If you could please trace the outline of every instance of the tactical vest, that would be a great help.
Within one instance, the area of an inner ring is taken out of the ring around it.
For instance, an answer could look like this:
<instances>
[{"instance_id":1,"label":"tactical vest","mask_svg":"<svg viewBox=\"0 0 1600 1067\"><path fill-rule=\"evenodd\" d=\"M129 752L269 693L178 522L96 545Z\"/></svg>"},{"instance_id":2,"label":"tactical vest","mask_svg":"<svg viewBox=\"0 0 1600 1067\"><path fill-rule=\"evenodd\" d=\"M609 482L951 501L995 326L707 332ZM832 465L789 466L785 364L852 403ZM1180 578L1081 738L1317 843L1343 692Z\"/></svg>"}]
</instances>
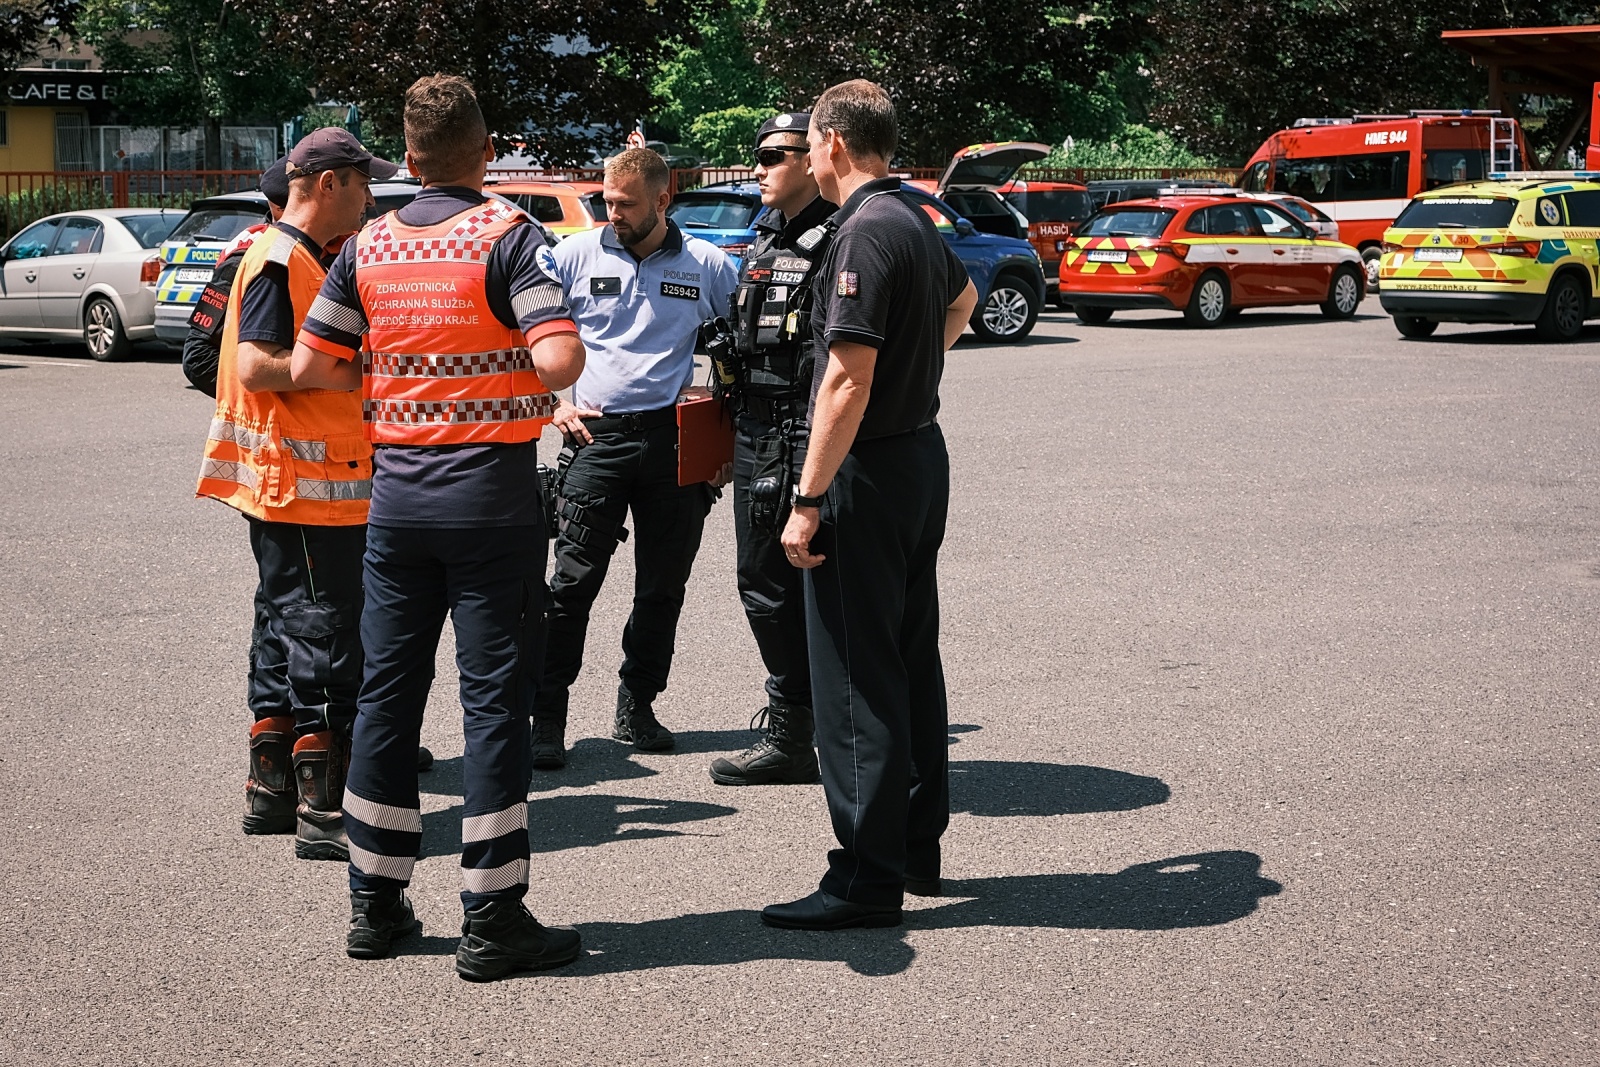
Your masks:
<instances>
[{"instance_id":1,"label":"tactical vest","mask_svg":"<svg viewBox=\"0 0 1600 1067\"><path fill-rule=\"evenodd\" d=\"M366 523L371 487L371 449L362 432L360 399L352 392L313 390L279 392L246 390L239 380L237 354L243 293L268 262L286 266L295 328L303 322L326 277L321 263L297 238L274 226L257 236L244 255L228 301L217 375L217 405L206 445L196 496L214 498L260 520L312 525L357 525Z\"/></svg>"},{"instance_id":2,"label":"tactical vest","mask_svg":"<svg viewBox=\"0 0 1600 1067\"><path fill-rule=\"evenodd\" d=\"M418 446L521 443L537 439L555 410L557 399L539 379L524 334L499 322L490 306L485 281L488 261L495 244L526 217L493 199L432 226L405 226L394 212L373 221L357 235L355 281L368 326L364 354L364 415L368 436L374 443Z\"/></svg>"},{"instance_id":3,"label":"tactical vest","mask_svg":"<svg viewBox=\"0 0 1600 1067\"><path fill-rule=\"evenodd\" d=\"M825 254L835 228L831 218L801 235L793 249L779 247L776 239L769 245L753 249L741 268L739 283L731 299L730 317L740 369L737 390L745 395L775 400L799 400L809 396L812 361L807 343L811 338L812 277Z\"/></svg>"}]
</instances>

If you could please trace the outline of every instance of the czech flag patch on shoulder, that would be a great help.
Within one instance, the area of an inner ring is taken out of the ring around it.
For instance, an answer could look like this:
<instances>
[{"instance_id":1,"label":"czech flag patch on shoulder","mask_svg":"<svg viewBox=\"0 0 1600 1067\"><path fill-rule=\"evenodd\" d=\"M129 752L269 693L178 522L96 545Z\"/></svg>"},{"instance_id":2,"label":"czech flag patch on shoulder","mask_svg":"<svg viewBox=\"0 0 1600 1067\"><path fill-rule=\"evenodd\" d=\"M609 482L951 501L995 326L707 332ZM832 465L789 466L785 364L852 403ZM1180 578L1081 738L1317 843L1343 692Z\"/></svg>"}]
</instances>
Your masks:
<instances>
[{"instance_id":1,"label":"czech flag patch on shoulder","mask_svg":"<svg viewBox=\"0 0 1600 1067\"><path fill-rule=\"evenodd\" d=\"M857 297L859 293L859 286L858 273L851 271L841 271L838 275L836 292L839 297Z\"/></svg>"}]
</instances>

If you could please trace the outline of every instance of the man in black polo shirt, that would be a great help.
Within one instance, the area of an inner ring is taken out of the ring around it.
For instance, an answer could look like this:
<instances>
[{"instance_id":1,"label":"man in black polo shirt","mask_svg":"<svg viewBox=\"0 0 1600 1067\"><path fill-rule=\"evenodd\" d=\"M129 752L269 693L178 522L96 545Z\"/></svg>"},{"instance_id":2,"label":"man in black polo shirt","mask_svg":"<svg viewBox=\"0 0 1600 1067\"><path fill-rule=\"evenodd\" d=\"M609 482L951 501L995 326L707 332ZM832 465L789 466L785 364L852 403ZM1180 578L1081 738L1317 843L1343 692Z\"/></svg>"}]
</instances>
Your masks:
<instances>
[{"instance_id":1,"label":"man in black polo shirt","mask_svg":"<svg viewBox=\"0 0 1600 1067\"><path fill-rule=\"evenodd\" d=\"M807 571L807 621L814 709L823 783L837 840L819 890L800 900L764 908L763 921L773 926L816 929L899 925L903 891L935 896L939 891L939 840L948 823L947 705L938 645L937 554L943 538L949 494L949 459L936 418L945 351L960 335L976 304L976 292L959 261L920 208L897 195L901 182L886 175L898 138L893 103L879 86L859 79L831 87L815 102L808 137L810 161L823 197L839 204L838 231L819 274L814 324L817 343L808 452L782 542L791 562Z\"/></svg>"}]
</instances>

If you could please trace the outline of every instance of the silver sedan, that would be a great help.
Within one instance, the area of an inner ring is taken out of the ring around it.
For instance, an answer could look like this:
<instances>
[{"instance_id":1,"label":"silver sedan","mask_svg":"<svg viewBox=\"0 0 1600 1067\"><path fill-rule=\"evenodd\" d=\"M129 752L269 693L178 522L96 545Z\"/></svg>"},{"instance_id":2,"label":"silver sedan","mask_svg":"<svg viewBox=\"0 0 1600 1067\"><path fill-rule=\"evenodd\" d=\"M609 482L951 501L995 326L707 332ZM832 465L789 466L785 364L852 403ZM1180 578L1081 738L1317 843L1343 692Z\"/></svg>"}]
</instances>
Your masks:
<instances>
[{"instance_id":1,"label":"silver sedan","mask_svg":"<svg viewBox=\"0 0 1600 1067\"><path fill-rule=\"evenodd\" d=\"M25 227L0 249L0 338L44 341L80 336L95 360L117 360L127 355L133 341L154 338L155 285L161 268L157 247L184 215L183 210L146 208L87 209L53 215Z\"/></svg>"}]
</instances>

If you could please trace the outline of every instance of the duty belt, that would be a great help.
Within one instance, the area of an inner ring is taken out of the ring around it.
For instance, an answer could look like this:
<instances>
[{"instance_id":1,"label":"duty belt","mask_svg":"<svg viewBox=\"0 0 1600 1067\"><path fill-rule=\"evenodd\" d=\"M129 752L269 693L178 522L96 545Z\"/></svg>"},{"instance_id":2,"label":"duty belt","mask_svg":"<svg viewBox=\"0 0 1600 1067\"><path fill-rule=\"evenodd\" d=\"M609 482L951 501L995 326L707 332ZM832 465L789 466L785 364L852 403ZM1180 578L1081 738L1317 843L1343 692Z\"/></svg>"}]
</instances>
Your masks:
<instances>
[{"instance_id":1,"label":"duty belt","mask_svg":"<svg viewBox=\"0 0 1600 1067\"><path fill-rule=\"evenodd\" d=\"M635 434L662 427L676 424L676 406L669 407L643 412L604 416L582 420L584 426L591 435L612 434Z\"/></svg>"},{"instance_id":2,"label":"duty belt","mask_svg":"<svg viewBox=\"0 0 1600 1067\"><path fill-rule=\"evenodd\" d=\"M743 408L743 412L753 418L770 426L780 427L787 421L804 421L808 408L808 401L800 399L778 399L742 394L739 401Z\"/></svg>"}]
</instances>

